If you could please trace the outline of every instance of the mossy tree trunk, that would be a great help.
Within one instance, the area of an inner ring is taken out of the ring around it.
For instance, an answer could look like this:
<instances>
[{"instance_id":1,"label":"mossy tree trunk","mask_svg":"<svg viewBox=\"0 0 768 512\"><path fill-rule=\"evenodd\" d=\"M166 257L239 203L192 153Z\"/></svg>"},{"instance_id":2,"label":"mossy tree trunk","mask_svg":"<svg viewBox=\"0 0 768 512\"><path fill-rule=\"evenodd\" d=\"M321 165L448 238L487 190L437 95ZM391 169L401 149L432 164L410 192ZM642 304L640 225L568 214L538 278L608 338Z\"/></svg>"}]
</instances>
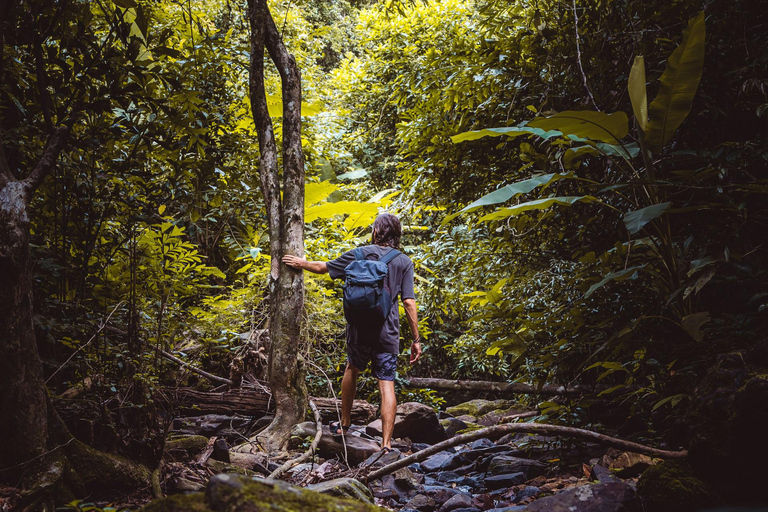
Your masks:
<instances>
[{"instance_id":1,"label":"mossy tree trunk","mask_svg":"<svg viewBox=\"0 0 768 512\"><path fill-rule=\"evenodd\" d=\"M301 90L300 73L294 57L286 50L265 0L249 0L248 14L251 28L250 95L253 116L258 135L260 154L259 169L262 193L266 204L270 239L270 253L272 264L270 275L270 348L269 381L276 407L275 419L259 437L262 443L271 451L282 450L287 444L290 428L304 418L307 402L304 367L301 359L305 344L303 335L304 315L304 288L303 275L281 264L283 254L303 255L304 219L304 159L301 144ZM268 112L264 82L264 52L265 48L280 73L282 85L283 117L283 153L282 198L278 165L277 146L272 122Z\"/></svg>"}]
</instances>

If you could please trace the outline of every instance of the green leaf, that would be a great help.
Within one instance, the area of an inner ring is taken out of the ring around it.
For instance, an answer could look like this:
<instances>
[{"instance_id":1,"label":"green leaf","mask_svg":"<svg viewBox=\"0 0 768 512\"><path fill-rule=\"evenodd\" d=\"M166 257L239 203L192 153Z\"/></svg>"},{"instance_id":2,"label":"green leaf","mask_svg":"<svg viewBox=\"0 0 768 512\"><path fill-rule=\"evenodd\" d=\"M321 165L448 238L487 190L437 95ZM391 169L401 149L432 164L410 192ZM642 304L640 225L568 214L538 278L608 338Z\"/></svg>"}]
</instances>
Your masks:
<instances>
[{"instance_id":1,"label":"green leaf","mask_svg":"<svg viewBox=\"0 0 768 512\"><path fill-rule=\"evenodd\" d=\"M276 95L267 94L267 103L269 115L272 117L283 117L283 103L280 96ZM324 110L324 105L320 102L309 103L301 101L301 115L307 117L316 115Z\"/></svg>"},{"instance_id":2,"label":"green leaf","mask_svg":"<svg viewBox=\"0 0 768 512\"><path fill-rule=\"evenodd\" d=\"M539 186L543 185L547 185L562 178L568 177L571 175L557 174L545 174L511 184L507 185L480 198L456 213L449 215L444 219L443 224L447 223L460 215L474 211L484 206L502 203L517 195L527 193Z\"/></svg>"},{"instance_id":3,"label":"green leaf","mask_svg":"<svg viewBox=\"0 0 768 512\"><path fill-rule=\"evenodd\" d=\"M711 320L711 315L707 312L699 312L687 316L682 319L681 324L683 328L695 341L699 342L703 340L704 334L700 327Z\"/></svg>"},{"instance_id":4,"label":"green leaf","mask_svg":"<svg viewBox=\"0 0 768 512\"><path fill-rule=\"evenodd\" d=\"M378 211L378 203L364 203L356 201L340 201L335 203L325 203L307 208L305 210L305 222L308 223L320 218L331 218L338 215L349 215L349 217L345 222L345 227L349 229L366 226L373 222Z\"/></svg>"},{"instance_id":5,"label":"green leaf","mask_svg":"<svg viewBox=\"0 0 768 512\"><path fill-rule=\"evenodd\" d=\"M673 52L668 60L667 66L660 79L659 93L651 104L645 140L651 151L658 152L670 141L674 133L690 112L691 106L703 72L705 46L705 17L703 11L692 19L684 32L681 44Z\"/></svg>"},{"instance_id":6,"label":"green leaf","mask_svg":"<svg viewBox=\"0 0 768 512\"><path fill-rule=\"evenodd\" d=\"M625 113L617 112L610 114L593 111L566 111L546 117L540 117L528 122L528 126L549 130L559 130L565 135L570 135L603 142L617 143L628 134L628 119Z\"/></svg>"},{"instance_id":7,"label":"green leaf","mask_svg":"<svg viewBox=\"0 0 768 512\"><path fill-rule=\"evenodd\" d=\"M138 4L133 0L113 0L113 3L118 6L124 8L128 9L129 8L137 8Z\"/></svg>"},{"instance_id":8,"label":"green leaf","mask_svg":"<svg viewBox=\"0 0 768 512\"><path fill-rule=\"evenodd\" d=\"M363 169L356 169L358 170L351 171L337 176L337 179L342 180L352 180L361 178L367 176L368 172Z\"/></svg>"},{"instance_id":9,"label":"green leaf","mask_svg":"<svg viewBox=\"0 0 768 512\"><path fill-rule=\"evenodd\" d=\"M515 126L511 127L505 127L489 128L465 132L452 136L451 139L453 143L457 143L470 140L474 140L488 136L496 137L504 135L513 138L522 135L536 135L545 140L562 135L561 131L553 130L546 130L538 128L534 128L529 126Z\"/></svg>"},{"instance_id":10,"label":"green leaf","mask_svg":"<svg viewBox=\"0 0 768 512\"><path fill-rule=\"evenodd\" d=\"M494 212L484 216L479 219L481 221L491 221L506 218L517 215L524 212L532 210L539 210L546 209L554 205L570 206L577 202L593 202L598 200L592 196L559 196L540 199L524 203L508 208L499 209Z\"/></svg>"},{"instance_id":11,"label":"green leaf","mask_svg":"<svg viewBox=\"0 0 768 512\"><path fill-rule=\"evenodd\" d=\"M673 407L677 405L681 400L688 395L682 394L678 394L671 396L667 397L660 400L653 406L652 411L654 411L668 403Z\"/></svg>"},{"instance_id":12,"label":"green leaf","mask_svg":"<svg viewBox=\"0 0 768 512\"><path fill-rule=\"evenodd\" d=\"M321 181L323 182L310 183L306 183L305 188L305 207L313 205L320 202L328 197L332 193L338 189L338 187L328 181Z\"/></svg>"},{"instance_id":13,"label":"green leaf","mask_svg":"<svg viewBox=\"0 0 768 512\"><path fill-rule=\"evenodd\" d=\"M636 56L629 74L628 86L628 90L635 117L641 130L645 132L648 121L648 111L644 56Z\"/></svg>"},{"instance_id":14,"label":"green leaf","mask_svg":"<svg viewBox=\"0 0 768 512\"><path fill-rule=\"evenodd\" d=\"M641 265L618 271L609 273L600 281L589 288L584 297L588 298L591 294L611 281L622 281L631 277L639 270L644 268L647 265Z\"/></svg>"},{"instance_id":15,"label":"green leaf","mask_svg":"<svg viewBox=\"0 0 768 512\"><path fill-rule=\"evenodd\" d=\"M670 202L666 202L653 205L634 211L626 213L623 218L626 228L630 234L634 234L638 232L647 224L654 219L662 215L669 207L671 203Z\"/></svg>"}]
</instances>

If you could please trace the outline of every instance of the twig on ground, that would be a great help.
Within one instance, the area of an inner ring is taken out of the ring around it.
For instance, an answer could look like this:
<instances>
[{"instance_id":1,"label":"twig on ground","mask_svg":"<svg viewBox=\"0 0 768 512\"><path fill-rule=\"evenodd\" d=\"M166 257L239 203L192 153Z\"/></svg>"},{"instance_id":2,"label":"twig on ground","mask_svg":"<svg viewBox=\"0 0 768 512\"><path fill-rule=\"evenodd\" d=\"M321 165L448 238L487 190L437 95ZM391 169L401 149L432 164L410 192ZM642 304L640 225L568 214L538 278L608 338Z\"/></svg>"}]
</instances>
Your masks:
<instances>
[{"instance_id":1,"label":"twig on ground","mask_svg":"<svg viewBox=\"0 0 768 512\"><path fill-rule=\"evenodd\" d=\"M377 479L416 462L420 462L435 454L455 445L462 444L481 438L498 436L512 432L519 432L572 437L585 439L614 447L663 458L676 459L685 458L688 454L687 450L677 451L670 451L658 449L637 443L616 438L592 431L571 427L534 423L511 423L484 428L457 436L429 447L374 471L363 478L366 482Z\"/></svg>"},{"instance_id":2,"label":"twig on ground","mask_svg":"<svg viewBox=\"0 0 768 512\"><path fill-rule=\"evenodd\" d=\"M287 461L270 474L268 475L267 479L273 479L277 478L290 468L296 464L298 464L306 460L316 452L319 443L322 436L322 418L319 410L313 401L310 399L309 404L314 413L317 426L317 432L313 441L305 453L296 458Z\"/></svg>"}]
</instances>

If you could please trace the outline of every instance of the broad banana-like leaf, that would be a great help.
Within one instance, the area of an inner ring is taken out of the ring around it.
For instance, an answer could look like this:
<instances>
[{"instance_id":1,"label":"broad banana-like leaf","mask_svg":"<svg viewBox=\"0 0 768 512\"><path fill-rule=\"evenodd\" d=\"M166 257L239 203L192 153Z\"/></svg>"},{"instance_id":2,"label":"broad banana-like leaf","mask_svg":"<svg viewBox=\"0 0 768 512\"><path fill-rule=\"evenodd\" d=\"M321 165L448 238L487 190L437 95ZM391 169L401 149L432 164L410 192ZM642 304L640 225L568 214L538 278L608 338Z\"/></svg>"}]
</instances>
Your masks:
<instances>
[{"instance_id":1,"label":"broad banana-like leaf","mask_svg":"<svg viewBox=\"0 0 768 512\"><path fill-rule=\"evenodd\" d=\"M677 129L690 112L693 100L703 72L705 45L705 17L702 11L698 16L692 19L684 32L682 42L669 57L667 66L660 79L660 87L658 95L651 104L645 137L646 143L651 151L658 152L669 142Z\"/></svg>"},{"instance_id":2,"label":"broad banana-like leaf","mask_svg":"<svg viewBox=\"0 0 768 512\"><path fill-rule=\"evenodd\" d=\"M516 195L527 193L541 185L549 184L555 181L570 176L561 174L545 174L504 186L486 195L475 201L458 212L447 216L442 224L449 222L460 215L474 211L484 206L502 203L507 201Z\"/></svg>"},{"instance_id":3,"label":"broad banana-like leaf","mask_svg":"<svg viewBox=\"0 0 768 512\"><path fill-rule=\"evenodd\" d=\"M628 90L635 117L641 130L645 133L648 121L648 111L644 56L636 56L629 74L628 86Z\"/></svg>"},{"instance_id":4,"label":"broad banana-like leaf","mask_svg":"<svg viewBox=\"0 0 768 512\"><path fill-rule=\"evenodd\" d=\"M699 342L703 340L704 336L701 326L711 320L711 315L707 312L699 312L687 316L682 319L681 324L683 328L695 341Z\"/></svg>"},{"instance_id":5,"label":"broad banana-like leaf","mask_svg":"<svg viewBox=\"0 0 768 512\"><path fill-rule=\"evenodd\" d=\"M546 117L540 117L528 122L528 126L545 130L558 130L564 134L614 144L620 143L620 140L628 134L628 118L624 112L617 112L610 114L593 111L565 111Z\"/></svg>"},{"instance_id":6,"label":"broad banana-like leaf","mask_svg":"<svg viewBox=\"0 0 768 512\"><path fill-rule=\"evenodd\" d=\"M598 289L602 287L611 281L622 281L634 276L637 271L642 269L647 265L643 265L632 267L605 275L603 279L589 288L584 297L587 298Z\"/></svg>"},{"instance_id":7,"label":"broad banana-like leaf","mask_svg":"<svg viewBox=\"0 0 768 512\"><path fill-rule=\"evenodd\" d=\"M327 198L332 193L338 189L338 187L328 181L324 181L316 183L306 183L305 188L305 208L318 203Z\"/></svg>"},{"instance_id":8,"label":"broad banana-like leaf","mask_svg":"<svg viewBox=\"0 0 768 512\"><path fill-rule=\"evenodd\" d=\"M559 196L540 199L520 204L512 207L499 209L494 212L484 216L479 219L481 221L488 221L497 220L520 214L532 210L539 210L546 209L554 205L570 206L577 202L592 202L598 200L592 196Z\"/></svg>"},{"instance_id":9,"label":"broad banana-like leaf","mask_svg":"<svg viewBox=\"0 0 768 512\"><path fill-rule=\"evenodd\" d=\"M654 219L662 215L669 207L671 203L670 202L666 202L652 205L635 211L629 212L625 214L623 219L627 229L630 234L634 234L638 232L647 224Z\"/></svg>"},{"instance_id":10,"label":"broad banana-like leaf","mask_svg":"<svg viewBox=\"0 0 768 512\"><path fill-rule=\"evenodd\" d=\"M330 218L339 215L350 215L353 220L354 227L362 226L365 220L370 217L372 222L378 210L378 203L364 203L356 201L340 201L335 203L325 203L307 208L305 210L305 222L308 223L320 218Z\"/></svg>"},{"instance_id":11,"label":"broad banana-like leaf","mask_svg":"<svg viewBox=\"0 0 768 512\"><path fill-rule=\"evenodd\" d=\"M474 140L488 136L496 137L504 135L511 138L523 135L535 135L545 140L562 135L562 133L556 130L545 130L537 128L533 128L528 126L515 126L511 127L507 127L489 128L465 132L452 136L451 139L453 143L458 143L463 141Z\"/></svg>"},{"instance_id":12,"label":"broad banana-like leaf","mask_svg":"<svg viewBox=\"0 0 768 512\"><path fill-rule=\"evenodd\" d=\"M267 103L269 115L278 118L283 116L283 103L280 96L276 95L267 94ZM321 102L308 103L302 101L301 106L301 115L307 117L313 116L323 111L323 106Z\"/></svg>"}]
</instances>

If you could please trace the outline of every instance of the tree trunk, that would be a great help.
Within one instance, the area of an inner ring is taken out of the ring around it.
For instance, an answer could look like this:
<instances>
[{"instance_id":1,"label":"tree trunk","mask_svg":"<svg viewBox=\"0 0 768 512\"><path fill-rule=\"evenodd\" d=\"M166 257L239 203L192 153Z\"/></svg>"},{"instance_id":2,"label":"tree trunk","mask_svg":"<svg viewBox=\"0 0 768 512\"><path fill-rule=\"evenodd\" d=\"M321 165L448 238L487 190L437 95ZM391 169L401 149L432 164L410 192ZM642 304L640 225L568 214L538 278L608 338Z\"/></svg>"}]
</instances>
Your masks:
<instances>
[{"instance_id":1,"label":"tree trunk","mask_svg":"<svg viewBox=\"0 0 768 512\"><path fill-rule=\"evenodd\" d=\"M276 407L275 419L260 436L260 442L271 451L283 450L287 445L290 428L303 420L307 405L307 393L302 356L305 345L303 333L304 317L304 288L303 275L280 263L283 254L303 255L304 203L304 161L301 143L301 91L300 74L295 61L283 44L268 8L266 0L250 0L248 13L251 29L250 96L253 116L259 139L261 189L266 204L270 241L271 270L270 275L270 346L269 379ZM264 51L266 47L281 76L283 100L283 175L282 200L279 180L277 150L273 126L268 112L264 82Z\"/></svg>"},{"instance_id":2,"label":"tree trunk","mask_svg":"<svg viewBox=\"0 0 768 512\"><path fill-rule=\"evenodd\" d=\"M516 394L530 394L548 396L577 396L586 392L583 387L575 386L569 387L554 385L547 385L539 386L528 383L515 383L467 380L454 380L434 378L414 378L404 379L404 386L415 388L425 388L456 391L478 391L491 392L511 395Z\"/></svg>"}]
</instances>

